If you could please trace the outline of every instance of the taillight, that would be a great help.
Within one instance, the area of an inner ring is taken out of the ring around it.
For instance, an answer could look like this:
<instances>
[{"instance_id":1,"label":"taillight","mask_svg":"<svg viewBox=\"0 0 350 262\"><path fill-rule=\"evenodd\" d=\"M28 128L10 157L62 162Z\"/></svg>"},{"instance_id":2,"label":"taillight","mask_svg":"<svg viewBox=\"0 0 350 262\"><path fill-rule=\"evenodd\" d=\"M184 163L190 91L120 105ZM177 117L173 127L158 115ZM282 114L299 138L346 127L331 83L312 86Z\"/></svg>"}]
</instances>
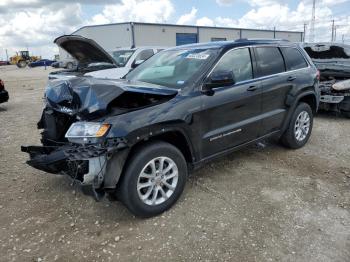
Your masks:
<instances>
[{"instance_id":1,"label":"taillight","mask_svg":"<svg viewBox=\"0 0 350 262\"><path fill-rule=\"evenodd\" d=\"M0 78L0 90L3 90L4 88L4 83Z\"/></svg>"},{"instance_id":2,"label":"taillight","mask_svg":"<svg viewBox=\"0 0 350 262\"><path fill-rule=\"evenodd\" d=\"M316 75L317 80L321 81L320 80L320 71L318 69Z\"/></svg>"}]
</instances>

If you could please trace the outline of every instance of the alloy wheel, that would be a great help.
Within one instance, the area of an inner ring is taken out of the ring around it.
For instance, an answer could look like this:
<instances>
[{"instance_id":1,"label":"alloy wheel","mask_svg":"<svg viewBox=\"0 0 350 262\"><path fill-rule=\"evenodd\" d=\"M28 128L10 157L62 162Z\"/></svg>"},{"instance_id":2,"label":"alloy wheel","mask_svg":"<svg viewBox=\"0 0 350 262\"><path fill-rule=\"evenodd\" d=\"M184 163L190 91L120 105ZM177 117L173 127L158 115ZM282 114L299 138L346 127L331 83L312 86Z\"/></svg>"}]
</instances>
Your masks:
<instances>
[{"instance_id":1,"label":"alloy wheel","mask_svg":"<svg viewBox=\"0 0 350 262\"><path fill-rule=\"evenodd\" d=\"M310 126L311 120L308 112L304 111L301 111L296 120L294 129L294 133L296 140L300 142L304 140L307 136L310 130Z\"/></svg>"},{"instance_id":2,"label":"alloy wheel","mask_svg":"<svg viewBox=\"0 0 350 262\"><path fill-rule=\"evenodd\" d=\"M148 162L144 167L140 173L138 179L137 183L137 187L138 195L142 202L148 205L153 206L161 204L171 197L175 190L177 185L179 176L178 172L178 168L175 162L171 159L167 157L157 157Z\"/></svg>"}]
</instances>

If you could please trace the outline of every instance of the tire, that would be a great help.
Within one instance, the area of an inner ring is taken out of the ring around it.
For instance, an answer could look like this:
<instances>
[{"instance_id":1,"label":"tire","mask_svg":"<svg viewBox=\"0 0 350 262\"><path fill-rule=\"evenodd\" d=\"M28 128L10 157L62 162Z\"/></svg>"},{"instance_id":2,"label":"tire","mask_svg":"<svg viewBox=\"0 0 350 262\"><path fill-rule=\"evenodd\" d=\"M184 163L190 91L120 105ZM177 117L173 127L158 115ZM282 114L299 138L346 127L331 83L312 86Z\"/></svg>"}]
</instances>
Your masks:
<instances>
[{"instance_id":1,"label":"tire","mask_svg":"<svg viewBox=\"0 0 350 262\"><path fill-rule=\"evenodd\" d=\"M18 61L16 65L17 65L18 68L22 68L26 67L27 63L25 60L21 60L19 61Z\"/></svg>"},{"instance_id":2,"label":"tire","mask_svg":"<svg viewBox=\"0 0 350 262\"><path fill-rule=\"evenodd\" d=\"M312 131L313 123L313 115L311 107L307 104L301 101L297 106L291 118L288 128L282 136L280 142L285 146L292 149L297 149L303 147L308 141L310 137ZM302 127L300 133L297 126L299 122ZM307 115L309 121L303 118ZM308 129L307 127L308 122Z\"/></svg>"},{"instance_id":3,"label":"tire","mask_svg":"<svg viewBox=\"0 0 350 262\"><path fill-rule=\"evenodd\" d=\"M126 169L120 183L117 194L118 197L133 214L139 217L151 217L162 213L170 208L179 198L184 188L187 178L187 164L185 159L180 150L168 143L162 142L153 142L139 147L136 152L127 163ZM164 178L161 180L162 173L161 172L156 176L153 175L155 170L160 170L160 164L163 160L163 170L170 168L170 164L176 165L167 172L163 174ZM169 187L162 183L164 181L173 187L173 191ZM152 163L155 163L155 167L152 173ZM146 184L152 184L151 186L145 187ZM138 190L138 186L143 187ZM146 200L141 200L142 196ZM156 201L153 201L155 195ZM175 175L177 170L177 177ZM165 179L172 176L172 178ZM162 191L158 189L161 187ZM144 175L141 175L142 171Z\"/></svg>"},{"instance_id":4,"label":"tire","mask_svg":"<svg viewBox=\"0 0 350 262\"><path fill-rule=\"evenodd\" d=\"M73 69L73 63L69 62L68 64L67 62L66 69L72 70L70 69Z\"/></svg>"}]
</instances>

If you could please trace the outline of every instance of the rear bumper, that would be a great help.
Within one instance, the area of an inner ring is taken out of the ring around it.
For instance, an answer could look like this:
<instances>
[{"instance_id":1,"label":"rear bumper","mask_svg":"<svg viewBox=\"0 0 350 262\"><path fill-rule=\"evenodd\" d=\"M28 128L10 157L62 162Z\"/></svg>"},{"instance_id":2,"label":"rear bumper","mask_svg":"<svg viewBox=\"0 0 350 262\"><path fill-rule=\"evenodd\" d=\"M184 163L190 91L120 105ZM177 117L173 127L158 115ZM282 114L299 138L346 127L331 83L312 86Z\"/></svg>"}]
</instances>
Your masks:
<instances>
[{"instance_id":1,"label":"rear bumper","mask_svg":"<svg viewBox=\"0 0 350 262\"><path fill-rule=\"evenodd\" d=\"M67 175L74 179L82 188L83 192L88 195L93 196L96 200L100 200L104 196L104 191L99 190L103 182L106 171L107 161L107 149L95 146L63 146L59 147L41 146L22 146L21 151L29 154L30 158L27 162L27 164L37 169L49 173Z\"/></svg>"},{"instance_id":2,"label":"rear bumper","mask_svg":"<svg viewBox=\"0 0 350 262\"><path fill-rule=\"evenodd\" d=\"M3 103L8 101L9 99L9 95L7 91L6 90L2 90L1 92L0 90L0 103Z\"/></svg>"}]
</instances>

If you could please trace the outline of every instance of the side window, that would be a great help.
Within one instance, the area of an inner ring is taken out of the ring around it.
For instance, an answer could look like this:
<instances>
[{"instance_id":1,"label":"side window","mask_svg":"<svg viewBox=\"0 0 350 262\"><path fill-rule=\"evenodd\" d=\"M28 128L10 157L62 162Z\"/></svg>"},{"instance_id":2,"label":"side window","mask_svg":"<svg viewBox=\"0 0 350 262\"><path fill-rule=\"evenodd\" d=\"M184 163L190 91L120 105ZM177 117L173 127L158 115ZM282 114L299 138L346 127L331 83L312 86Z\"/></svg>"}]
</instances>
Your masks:
<instances>
[{"instance_id":1,"label":"side window","mask_svg":"<svg viewBox=\"0 0 350 262\"><path fill-rule=\"evenodd\" d=\"M280 73L285 71L285 67L283 58L281 54L281 53L277 47L258 47L256 48L257 54L257 63L259 70L259 76L265 76Z\"/></svg>"},{"instance_id":2,"label":"side window","mask_svg":"<svg viewBox=\"0 0 350 262\"><path fill-rule=\"evenodd\" d=\"M308 65L304 58L300 52L300 51L295 48L288 47L284 47L282 48L281 48L283 56L284 56L287 69L288 70L294 70L304 68L308 66Z\"/></svg>"},{"instance_id":3,"label":"side window","mask_svg":"<svg viewBox=\"0 0 350 262\"><path fill-rule=\"evenodd\" d=\"M144 60L144 61L153 56L154 54L153 50L151 49L148 49L141 51L137 56L135 60L137 61L138 60Z\"/></svg>"},{"instance_id":4,"label":"side window","mask_svg":"<svg viewBox=\"0 0 350 262\"><path fill-rule=\"evenodd\" d=\"M241 48L231 51L229 51L225 54L223 56L215 68L214 71L231 71L234 73L235 79L236 82L240 82L246 80L252 79L253 77L251 60L249 48Z\"/></svg>"}]
</instances>

